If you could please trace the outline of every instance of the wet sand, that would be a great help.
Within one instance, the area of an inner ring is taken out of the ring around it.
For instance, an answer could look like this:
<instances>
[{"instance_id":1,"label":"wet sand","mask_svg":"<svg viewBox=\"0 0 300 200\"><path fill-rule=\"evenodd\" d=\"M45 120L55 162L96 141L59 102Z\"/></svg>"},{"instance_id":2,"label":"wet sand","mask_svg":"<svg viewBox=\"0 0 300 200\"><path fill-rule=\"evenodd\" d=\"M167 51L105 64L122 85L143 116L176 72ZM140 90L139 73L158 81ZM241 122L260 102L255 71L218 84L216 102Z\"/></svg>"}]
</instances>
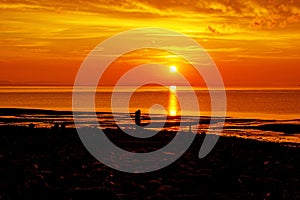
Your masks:
<instances>
[{"instance_id":1,"label":"wet sand","mask_svg":"<svg viewBox=\"0 0 300 200\"><path fill-rule=\"evenodd\" d=\"M300 147L300 119L278 120L280 119L255 119L226 117L224 120L224 124L222 134L224 136L233 136L241 138L252 139L263 141L268 141L277 142ZM35 109L13 108L0 108L0 126L12 125L19 126L28 126L31 124L38 128L49 128L53 126L53 124L62 124L69 128L75 128L73 120L73 113L70 111L62 111ZM207 131L210 123L214 126L218 126L218 123L222 118L206 116L168 116L166 120L164 116L160 115L152 115L151 117L145 113L141 113L142 125L143 126L147 125L147 130L151 129L157 131L161 130L161 125L162 121L165 122L164 128L168 130L179 130L188 131L190 127L197 132ZM78 112L76 118L80 121L76 126L85 127L96 127L100 124L102 128L117 128L119 126L122 128L128 129L132 128L134 121L134 112L129 115L125 113L117 113L113 114L109 112L97 112L97 119L94 119L94 114L87 112ZM114 117L117 117L118 122L118 126L117 125Z\"/></svg>"},{"instance_id":2,"label":"wet sand","mask_svg":"<svg viewBox=\"0 0 300 200\"><path fill-rule=\"evenodd\" d=\"M144 174L132 174L121 172L108 168L90 155L81 142L74 128L31 128L23 126L0 126L0 199L143 199L273 199L300 199L300 148L292 147L278 143L267 142L231 137L221 137L213 150L203 159L198 159L198 154L204 135L198 135L187 152L173 164L161 170ZM174 131L162 132L157 136L152 138L151 147L149 145L149 140L130 140L119 130L106 129L106 134L118 145L128 150L145 152L162 146L174 137Z\"/></svg>"}]
</instances>

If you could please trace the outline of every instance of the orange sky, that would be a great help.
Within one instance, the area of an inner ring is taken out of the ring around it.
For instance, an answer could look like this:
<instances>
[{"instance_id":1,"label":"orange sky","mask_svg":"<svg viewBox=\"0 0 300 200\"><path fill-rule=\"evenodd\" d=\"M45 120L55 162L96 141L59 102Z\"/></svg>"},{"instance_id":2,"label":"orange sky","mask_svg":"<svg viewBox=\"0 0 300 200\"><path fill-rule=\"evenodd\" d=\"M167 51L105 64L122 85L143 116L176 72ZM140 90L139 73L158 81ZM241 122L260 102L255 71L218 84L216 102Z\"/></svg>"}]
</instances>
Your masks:
<instances>
[{"instance_id":1,"label":"orange sky","mask_svg":"<svg viewBox=\"0 0 300 200\"><path fill-rule=\"evenodd\" d=\"M0 45L0 85L7 84L64 84L72 85L80 64L90 51L103 40L122 31L140 27L158 27L172 29L187 34L199 42L209 53L217 65L223 77L226 86L248 87L263 86L295 87L300 84L300 2L296 0L243 0L217 0L207 1L191 0L187 1L179 0L144 0L136 1L122 0L118 1L100 0L85 1L81 0L66 0L62 1L54 0L0 0ZM117 64L124 66L134 60L146 58L130 56ZM161 59L161 55L153 52L151 59ZM197 80L192 80L192 84L197 84Z\"/></svg>"}]
</instances>

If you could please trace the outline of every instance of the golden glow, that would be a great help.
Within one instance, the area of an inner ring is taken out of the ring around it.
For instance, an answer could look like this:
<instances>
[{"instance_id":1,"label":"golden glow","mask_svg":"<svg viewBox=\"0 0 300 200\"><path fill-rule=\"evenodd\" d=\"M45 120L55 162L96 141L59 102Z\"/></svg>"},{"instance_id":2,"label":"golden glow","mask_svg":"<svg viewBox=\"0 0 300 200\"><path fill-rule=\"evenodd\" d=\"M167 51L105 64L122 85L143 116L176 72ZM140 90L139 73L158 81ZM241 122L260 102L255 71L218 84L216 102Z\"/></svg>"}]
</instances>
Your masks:
<instances>
[{"instance_id":1,"label":"golden glow","mask_svg":"<svg viewBox=\"0 0 300 200\"><path fill-rule=\"evenodd\" d=\"M170 117L171 116L177 116L177 110L175 109L171 110L169 112Z\"/></svg>"},{"instance_id":2,"label":"golden glow","mask_svg":"<svg viewBox=\"0 0 300 200\"><path fill-rule=\"evenodd\" d=\"M169 116L177 116L178 114L178 108L179 110L176 94L176 86L170 86L169 99L168 112Z\"/></svg>"},{"instance_id":3,"label":"golden glow","mask_svg":"<svg viewBox=\"0 0 300 200\"><path fill-rule=\"evenodd\" d=\"M135 0L105 1L65 1L53 0L45 1L29 0L31 1L21 0L17 1L0 1L1 19L0 34L0 85L22 84L31 85L53 84L58 85L72 85L80 65L89 52L102 41L125 30L144 27L157 27L171 29L185 34L191 37L205 48L217 65L226 85L235 87L272 86L290 87L299 85L300 63L300 42L299 38L300 22L300 1L287 1L271 0L267 1L255 0L235 1L221 0L212 0L194 1L192 5L184 1L141 1ZM129 59L121 63L121 67L138 62L137 59L145 61L169 60L167 67L178 62L178 55L166 55L158 56L154 53L151 58L143 57ZM186 70L181 62L179 72ZM192 80L191 85L197 85L199 80ZM113 72L110 77L115 78ZM189 51L194 49L185 49Z\"/></svg>"},{"instance_id":4,"label":"golden glow","mask_svg":"<svg viewBox=\"0 0 300 200\"><path fill-rule=\"evenodd\" d=\"M170 72L174 73L177 72L177 67L174 65L173 65L169 67Z\"/></svg>"},{"instance_id":5,"label":"golden glow","mask_svg":"<svg viewBox=\"0 0 300 200\"><path fill-rule=\"evenodd\" d=\"M172 85L172 86L169 87L169 88L172 92L176 92L177 88L177 87Z\"/></svg>"}]
</instances>

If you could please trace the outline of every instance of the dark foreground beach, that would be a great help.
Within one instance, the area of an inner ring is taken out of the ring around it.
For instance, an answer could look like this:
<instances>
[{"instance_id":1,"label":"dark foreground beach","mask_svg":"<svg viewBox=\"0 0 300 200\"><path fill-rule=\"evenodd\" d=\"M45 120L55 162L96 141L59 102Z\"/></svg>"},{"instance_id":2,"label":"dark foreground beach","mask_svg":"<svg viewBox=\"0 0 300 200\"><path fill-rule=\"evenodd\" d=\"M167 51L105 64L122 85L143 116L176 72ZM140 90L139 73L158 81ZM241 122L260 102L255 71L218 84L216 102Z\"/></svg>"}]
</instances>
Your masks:
<instances>
[{"instance_id":1,"label":"dark foreground beach","mask_svg":"<svg viewBox=\"0 0 300 200\"><path fill-rule=\"evenodd\" d=\"M198 154L204 135L198 135L187 152L174 163L167 167L157 171L143 174L133 174L120 172L105 166L90 155L81 142L75 128L36 128L24 126L1 126L0 131L0 199L294 199L300 199L300 148L287 146L279 143L263 142L247 139L241 139L233 137L221 137L213 150L203 159L198 159ZM175 132L162 132L152 138L144 140L140 139L136 140L128 139L121 130L107 129L105 133L115 143L125 149L135 151L147 151L151 148L159 148L169 141L174 137Z\"/></svg>"}]
</instances>

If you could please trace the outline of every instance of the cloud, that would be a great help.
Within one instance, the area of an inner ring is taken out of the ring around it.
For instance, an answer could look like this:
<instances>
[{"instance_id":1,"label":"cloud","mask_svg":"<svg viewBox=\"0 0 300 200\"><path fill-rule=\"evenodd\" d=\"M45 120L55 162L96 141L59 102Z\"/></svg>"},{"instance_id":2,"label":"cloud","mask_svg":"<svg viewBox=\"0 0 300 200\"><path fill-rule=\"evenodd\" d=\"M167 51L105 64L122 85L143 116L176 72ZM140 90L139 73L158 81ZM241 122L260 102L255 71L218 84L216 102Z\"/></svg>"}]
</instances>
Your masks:
<instances>
[{"instance_id":1,"label":"cloud","mask_svg":"<svg viewBox=\"0 0 300 200\"><path fill-rule=\"evenodd\" d=\"M63 21L68 24L88 25L92 26L105 25L133 27L140 26L166 26L171 28L175 27L185 29L198 28L197 32L210 26L207 30L212 33L224 33L214 27L222 24L239 24L241 28L246 30L250 28L259 29L270 29L286 27L290 24L299 22L300 11L298 3L292 3L281 0L268 1L248 0L243 1L235 0L230 1L226 0L201 1L195 0L188 1L170 0L163 1L159 0L136 0L132 1L126 0L115 1L107 0L95 0L83 1L79 0L75 1L71 0L60 1L56 0L48 1L27 0L16 3L0 3L0 7L3 11L12 10L22 13L31 13L36 12L48 14L53 13L60 15L52 18L52 23L57 22L59 23L61 18L65 16L71 16Z\"/></svg>"},{"instance_id":2,"label":"cloud","mask_svg":"<svg viewBox=\"0 0 300 200\"><path fill-rule=\"evenodd\" d=\"M206 49L207 52L218 52L225 53L223 52L230 53L234 53L239 52L237 53L245 52L246 49L233 47L231 48L220 48L210 49Z\"/></svg>"},{"instance_id":3,"label":"cloud","mask_svg":"<svg viewBox=\"0 0 300 200\"><path fill-rule=\"evenodd\" d=\"M256 29L269 29L284 28L289 25L299 22L300 10L300 5L298 4L285 1L278 1L280 0L268 2L264 1L251 1L247 1L243 4L245 5L243 9L245 16L249 16L251 20L250 23L250 27Z\"/></svg>"},{"instance_id":4,"label":"cloud","mask_svg":"<svg viewBox=\"0 0 300 200\"><path fill-rule=\"evenodd\" d=\"M80 49L90 49L104 39L121 31L139 27L159 27L173 29L182 32L199 40L219 39L225 41L265 41L266 31L271 30L277 33L272 35L272 39L287 40L286 38L294 38L299 29L300 15L300 7L299 2L289 2L282 0L265 1L253 0L247 0L243 1L235 0L216 0L206 1L192 0L188 1L174 0L122 0L118 1L110 0L91 0L87 1L77 0L66 0L62 1L54 0L19 0L17 1L1 1L0 6L0 10L3 14L0 20L1 25L0 28L1 32L6 34L1 35L2 46L8 49L12 49L14 44L13 39L19 39L17 46L21 47L29 51L41 47L50 49L51 52L56 52L62 53L62 49L66 49L65 55L71 52L79 56ZM283 28L289 31L279 32Z\"/></svg>"}]
</instances>

